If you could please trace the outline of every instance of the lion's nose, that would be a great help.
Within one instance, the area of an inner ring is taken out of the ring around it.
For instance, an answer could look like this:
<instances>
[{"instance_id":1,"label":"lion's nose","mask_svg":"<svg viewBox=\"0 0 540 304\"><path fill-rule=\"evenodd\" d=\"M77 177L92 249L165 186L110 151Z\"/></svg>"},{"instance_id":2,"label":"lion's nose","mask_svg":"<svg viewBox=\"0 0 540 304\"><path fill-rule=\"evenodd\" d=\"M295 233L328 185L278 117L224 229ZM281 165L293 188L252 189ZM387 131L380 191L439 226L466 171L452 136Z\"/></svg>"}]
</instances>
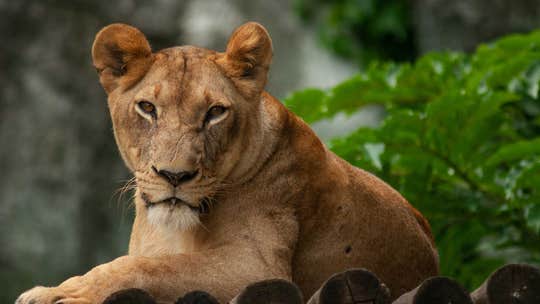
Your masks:
<instances>
[{"instance_id":1,"label":"lion's nose","mask_svg":"<svg viewBox=\"0 0 540 304\"><path fill-rule=\"evenodd\" d=\"M172 172L165 170L159 170L152 166L153 171L163 178L173 186L175 187L183 183L193 179L197 174L198 172L197 170L193 171L188 171Z\"/></svg>"}]
</instances>

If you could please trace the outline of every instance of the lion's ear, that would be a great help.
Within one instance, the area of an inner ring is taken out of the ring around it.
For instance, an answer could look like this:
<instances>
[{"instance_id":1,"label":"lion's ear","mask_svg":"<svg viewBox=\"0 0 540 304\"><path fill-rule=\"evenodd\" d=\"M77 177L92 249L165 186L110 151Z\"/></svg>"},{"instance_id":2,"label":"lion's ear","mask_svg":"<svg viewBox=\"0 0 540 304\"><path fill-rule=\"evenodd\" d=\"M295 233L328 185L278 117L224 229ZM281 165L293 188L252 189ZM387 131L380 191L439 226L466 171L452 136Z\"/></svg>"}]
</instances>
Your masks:
<instances>
[{"instance_id":1,"label":"lion's ear","mask_svg":"<svg viewBox=\"0 0 540 304\"><path fill-rule=\"evenodd\" d=\"M231 36L228 43L225 54L220 54L216 62L223 67L228 76L232 78L236 85L248 98L253 97L258 94L263 90L266 83L268 70L272 57L272 44L271 39L266 29L261 25L255 22L249 22L237 28Z\"/></svg>"},{"instance_id":2,"label":"lion's ear","mask_svg":"<svg viewBox=\"0 0 540 304\"><path fill-rule=\"evenodd\" d=\"M131 26L123 24L111 24L98 32L94 41L92 49L92 55L93 63L99 74L101 83L106 92L109 93L119 87L126 89L132 86L144 76L153 62L153 58L151 48L146 38L142 32Z\"/></svg>"}]
</instances>

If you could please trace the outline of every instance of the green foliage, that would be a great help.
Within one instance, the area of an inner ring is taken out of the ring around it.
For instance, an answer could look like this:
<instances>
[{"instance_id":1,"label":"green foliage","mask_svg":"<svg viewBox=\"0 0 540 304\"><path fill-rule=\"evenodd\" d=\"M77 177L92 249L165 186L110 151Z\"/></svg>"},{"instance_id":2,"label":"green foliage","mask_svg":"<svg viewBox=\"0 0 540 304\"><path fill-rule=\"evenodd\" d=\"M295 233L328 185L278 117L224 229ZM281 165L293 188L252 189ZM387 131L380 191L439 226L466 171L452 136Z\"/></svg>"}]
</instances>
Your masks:
<instances>
[{"instance_id":1,"label":"green foliage","mask_svg":"<svg viewBox=\"0 0 540 304\"><path fill-rule=\"evenodd\" d=\"M315 23L318 28L319 37L323 45L342 57L367 61L374 59L412 60L416 55L416 50L414 42L412 26L409 13L410 9L407 0L334 0L330 1L316 0L295 0L294 9L304 22Z\"/></svg>"},{"instance_id":2,"label":"green foliage","mask_svg":"<svg viewBox=\"0 0 540 304\"><path fill-rule=\"evenodd\" d=\"M361 128L345 137L333 140L330 145L332 150L353 164L373 172L396 188L426 216L432 225L441 258L441 270L443 274L457 278L469 288L477 287L495 268L506 262L516 261L540 264L540 31L529 34L509 36L494 43L480 46L472 56L456 53L432 53L422 57L414 64L374 64L364 72L329 90L310 89L292 94L285 102L290 108L310 123L332 116L340 112L353 113L368 104L377 104L385 108L386 116L377 128Z\"/></svg>"}]
</instances>

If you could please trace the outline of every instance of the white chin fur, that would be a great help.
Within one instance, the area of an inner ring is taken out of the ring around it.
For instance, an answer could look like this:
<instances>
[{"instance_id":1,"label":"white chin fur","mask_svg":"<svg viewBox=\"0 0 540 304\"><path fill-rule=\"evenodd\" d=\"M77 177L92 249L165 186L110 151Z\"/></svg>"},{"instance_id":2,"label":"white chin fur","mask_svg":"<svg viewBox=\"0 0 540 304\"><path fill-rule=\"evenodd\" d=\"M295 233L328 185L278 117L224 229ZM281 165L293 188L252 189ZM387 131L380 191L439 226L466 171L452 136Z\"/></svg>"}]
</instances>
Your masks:
<instances>
[{"instance_id":1,"label":"white chin fur","mask_svg":"<svg viewBox=\"0 0 540 304\"><path fill-rule=\"evenodd\" d=\"M148 220L150 224L158 228L162 228L184 230L188 230L197 226L200 222L198 213L187 206L183 205L172 207L166 204L158 204L160 205L153 206L148 209Z\"/></svg>"}]
</instances>

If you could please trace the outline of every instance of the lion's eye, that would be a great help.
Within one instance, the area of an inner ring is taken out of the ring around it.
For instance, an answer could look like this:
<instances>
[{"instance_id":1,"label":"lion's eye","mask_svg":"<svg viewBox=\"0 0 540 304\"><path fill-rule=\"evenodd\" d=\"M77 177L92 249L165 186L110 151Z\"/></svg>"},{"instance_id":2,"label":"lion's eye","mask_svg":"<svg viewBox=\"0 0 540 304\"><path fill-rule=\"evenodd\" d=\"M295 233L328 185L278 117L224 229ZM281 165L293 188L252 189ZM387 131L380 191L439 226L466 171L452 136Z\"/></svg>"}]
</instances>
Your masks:
<instances>
[{"instance_id":1,"label":"lion's eye","mask_svg":"<svg viewBox=\"0 0 540 304\"><path fill-rule=\"evenodd\" d=\"M216 119L225 113L227 109L225 107L221 106L217 105L219 106L214 106L210 108L206 114L204 123L206 124L211 121Z\"/></svg>"},{"instance_id":2,"label":"lion's eye","mask_svg":"<svg viewBox=\"0 0 540 304\"><path fill-rule=\"evenodd\" d=\"M155 118L156 116L156 110L155 106L151 103L147 101L141 101L137 103L138 108L144 113L148 114Z\"/></svg>"}]
</instances>

